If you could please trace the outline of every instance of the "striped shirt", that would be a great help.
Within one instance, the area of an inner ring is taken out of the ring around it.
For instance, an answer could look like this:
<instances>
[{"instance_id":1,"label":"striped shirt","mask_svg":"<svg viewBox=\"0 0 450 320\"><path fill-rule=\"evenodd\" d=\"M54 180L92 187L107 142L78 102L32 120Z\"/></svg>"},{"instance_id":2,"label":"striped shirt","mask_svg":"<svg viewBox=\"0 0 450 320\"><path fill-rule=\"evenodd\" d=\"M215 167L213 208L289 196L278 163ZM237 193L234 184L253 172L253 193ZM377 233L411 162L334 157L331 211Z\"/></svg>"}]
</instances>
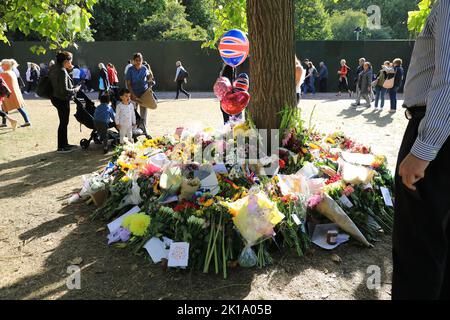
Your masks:
<instances>
[{"instance_id":1,"label":"striped shirt","mask_svg":"<svg viewBox=\"0 0 450 320\"><path fill-rule=\"evenodd\" d=\"M450 0L438 0L430 13L424 29L416 41L405 86L405 107L426 106L426 114L419 127L418 136L410 152L415 156L426 161L433 161L450 135Z\"/></svg>"}]
</instances>

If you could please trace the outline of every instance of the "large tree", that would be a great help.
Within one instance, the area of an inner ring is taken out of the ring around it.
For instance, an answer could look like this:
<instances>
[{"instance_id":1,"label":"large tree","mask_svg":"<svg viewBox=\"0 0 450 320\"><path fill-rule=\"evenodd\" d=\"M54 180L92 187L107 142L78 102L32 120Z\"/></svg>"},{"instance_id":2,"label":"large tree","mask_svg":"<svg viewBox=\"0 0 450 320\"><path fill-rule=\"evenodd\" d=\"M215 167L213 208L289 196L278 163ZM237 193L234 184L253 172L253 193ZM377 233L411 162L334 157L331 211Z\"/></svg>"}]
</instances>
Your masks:
<instances>
[{"instance_id":1,"label":"large tree","mask_svg":"<svg viewBox=\"0 0 450 320\"><path fill-rule=\"evenodd\" d=\"M294 46L295 42L294 27L294 0L247 0L247 18L249 30L250 46L251 97L250 111L257 128L266 129L277 129L280 125L280 111L285 107L295 107L296 103L295 90L295 51Z\"/></svg>"},{"instance_id":2,"label":"large tree","mask_svg":"<svg viewBox=\"0 0 450 320\"><path fill-rule=\"evenodd\" d=\"M27 0L2 0L0 3L0 40L9 43L8 33L20 32L26 36L32 33L38 35L40 39L48 43L51 49L64 48L72 44L76 39L78 34L82 33L89 28L89 19L92 17L90 12L97 0ZM43 47L35 48L39 52L45 51Z\"/></svg>"}]
</instances>

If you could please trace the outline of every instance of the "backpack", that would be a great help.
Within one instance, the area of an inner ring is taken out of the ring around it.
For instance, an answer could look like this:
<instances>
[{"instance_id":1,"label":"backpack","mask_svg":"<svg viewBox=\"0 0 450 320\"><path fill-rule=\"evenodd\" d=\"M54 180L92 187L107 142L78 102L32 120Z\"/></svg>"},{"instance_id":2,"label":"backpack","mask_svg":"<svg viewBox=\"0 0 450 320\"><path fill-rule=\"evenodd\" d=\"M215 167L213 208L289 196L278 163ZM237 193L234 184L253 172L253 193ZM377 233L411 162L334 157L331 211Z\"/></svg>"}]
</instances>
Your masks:
<instances>
[{"instance_id":1,"label":"backpack","mask_svg":"<svg viewBox=\"0 0 450 320\"><path fill-rule=\"evenodd\" d=\"M189 73L183 68L182 70L181 68L178 78L179 81L184 80L188 78L189 78Z\"/></svg>"},{"instance_id":2,"label":"backpack","mask_svg":"<svg viewBox=\"0 0 450 320\"><path fill-rule=\"evenodd\" d=\"M40 80L36 89L36 94L40 97L46 99L51 99L53 96L53 89L51 81L49 77L47 76L42 76Z\"/></svg>"}]
</instances>

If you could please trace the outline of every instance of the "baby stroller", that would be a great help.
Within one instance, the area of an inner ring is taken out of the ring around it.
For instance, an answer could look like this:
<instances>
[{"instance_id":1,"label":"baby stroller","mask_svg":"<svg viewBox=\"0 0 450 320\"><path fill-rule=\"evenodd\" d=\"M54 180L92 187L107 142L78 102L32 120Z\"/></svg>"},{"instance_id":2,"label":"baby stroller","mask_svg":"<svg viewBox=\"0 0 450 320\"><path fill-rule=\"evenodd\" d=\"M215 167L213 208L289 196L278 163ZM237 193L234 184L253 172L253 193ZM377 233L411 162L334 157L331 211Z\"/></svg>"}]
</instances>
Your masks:
<instances>
[{"instance_id":1,"label":"baby stroller","mask_svg":"<svg viewBox=\"0 0 450 320\"><path fill-rule=\"evenodd\" d=\"M93 140L95 144L102 144L100 137L95 127L94 122L94 114L96 109L95 104L83 91L79 91L75 97L74 101L77 107L76 112L74 116L80 124L80 132L81 130L81 124L88 128L92 130L89 139L83 139L79 142L82 149L87 150ZM111 144L113 147L116 146L119 140L119 134L109 129L108 134L108 140L112 140ZM116 124L112 123L109 128L114 128Z\"/></svg>"},{"instance_id":2,"label":"baby stroller","mask_svg":"<svg viewBox=\"0 0 450 320\"><path fill-rule=\"evenodd\" d=\"M96 108L94 102L83 92L79 91L74 99L74 101L77 107L77 110L74 116L80 124L80 130L82 125L92 130L89 139L83 139L80 141L80 145L84 151L88 149L92 141L96 144L102 144L100 137L95 127L94 122L94 116ZM120 140L120 136L117 130L108 130L108 140L110 140L113 147L117 146ZM136 114L136 120L139 125L137 129L133 131L133 137L136 141L136 138L144 134L141 123L142 123L140 115L135 110ZM115 122L110 124L110 129L116 128Z\"/></svg>"}]
</instances>

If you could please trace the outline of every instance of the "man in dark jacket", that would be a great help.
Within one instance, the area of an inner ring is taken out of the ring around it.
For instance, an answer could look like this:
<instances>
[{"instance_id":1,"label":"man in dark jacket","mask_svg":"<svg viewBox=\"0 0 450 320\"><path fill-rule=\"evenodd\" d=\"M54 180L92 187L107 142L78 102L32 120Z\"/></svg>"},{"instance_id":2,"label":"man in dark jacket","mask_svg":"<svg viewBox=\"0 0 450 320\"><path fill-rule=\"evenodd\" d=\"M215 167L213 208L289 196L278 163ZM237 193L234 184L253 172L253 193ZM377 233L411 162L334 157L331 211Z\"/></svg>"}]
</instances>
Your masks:
<instances>
[{"instance_id":1,"label":"man in dark jacket","mask_svg":"<svg viewBox=\"0 0 450 320\"><path fill-rule=\"evenodd\" d=\"M319 81L319 91L323 93L326 92L327 92L328 78L329 74L328 69L324 62L320 62Z\"/></svg>"},{"instance_id":2,"label":"man in dark jacket","mask_svg":"<svg viewBox=\"0 0 450 320\"><path fill-rule=\"evenodd\" d=\"M360 58L359 60L359 64L356 70L356 73L354 81L355 85L356 97L356 102L351 105L354 106L358 106L360 105L361 95L361 89L359 85L359 76L364 70L364 65L366 61L366 59L364 58Z\"/></svg>"},{"instance_id":3,"label":"man in dark jacket","mask_svg":"<svg viewBox=\"0 0 450 320\"><path fill-rule=\"evenodd\" d=\"M70 52L64 51L58 53L56 57L56 64L51 67L49 71L49 78L51 82L53 90L51 101L53 105L57 110L60 123L58 129L58 146L57 153L69 153L76 149L76 146L70 145L68 144L67 131L67 127L69 122L70 110L70 102L76 93L80 90L81 86L74 87L68 72L73 69L72 60L73 56Z\"/></svg>"},{"instance_id":4,"label":"man in dark jacket","mask_svg":"<svg viewBox=\"0 0 450 320\"><path fill-rule=\"evenodd\" d=\"M404 70L402 66L402 59L397 58L393 61L395 73L394 83L394 87L389 90L389 92L391 107L390 113L395 113L397 109L397 93L398 91L401 87L403 83L404 75Z\"/></svg>"}]
</instances>

